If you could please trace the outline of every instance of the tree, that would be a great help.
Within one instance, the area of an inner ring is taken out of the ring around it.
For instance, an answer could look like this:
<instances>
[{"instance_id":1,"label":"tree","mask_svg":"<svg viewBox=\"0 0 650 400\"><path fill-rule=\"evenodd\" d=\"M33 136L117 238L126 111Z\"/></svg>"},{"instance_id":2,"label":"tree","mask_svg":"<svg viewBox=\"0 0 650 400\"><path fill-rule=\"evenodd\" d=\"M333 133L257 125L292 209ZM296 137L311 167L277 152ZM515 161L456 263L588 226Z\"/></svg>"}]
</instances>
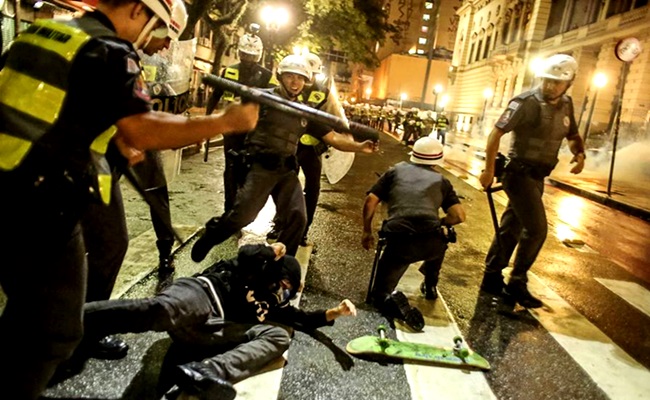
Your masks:
<instances>
[{"instance_id":1,"label":"tree","mask_svg":"<svg viewBox=\"0 0 650 400\"><path fill-rule=\"evenodd\" d=\"M200 19L212 30L213 34L212 47L215 51L215 57L211 72L218 75L221 67L220 61L227 47L231 44L229 38L233 31L237 29L237 24L248 5L248 0L194 0L191 5L187 5L188 11L188 21L187 26L181 36L181 40L191 39L194 34L194 28Z\"/></svg>"}]
</instances>

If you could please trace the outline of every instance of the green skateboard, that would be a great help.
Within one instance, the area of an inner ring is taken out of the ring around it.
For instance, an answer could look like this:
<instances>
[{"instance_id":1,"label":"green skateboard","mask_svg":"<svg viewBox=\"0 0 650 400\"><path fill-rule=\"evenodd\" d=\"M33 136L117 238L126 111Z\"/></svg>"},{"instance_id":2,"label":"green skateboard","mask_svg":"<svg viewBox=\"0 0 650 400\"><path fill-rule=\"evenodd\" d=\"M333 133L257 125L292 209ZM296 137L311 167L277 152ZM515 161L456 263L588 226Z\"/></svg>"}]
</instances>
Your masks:
<instances>
[{"instance_id":1,"label":"green skateboard","mask_svg":"<svg viewBox=\"0 0 650 400\"><path fill-rule=\"evenodd\" d=\"M418 343L402 342L386 338L385 335L386 327L381 324L378 328L378 336L364 336L353 340L348 343L346 347L347 352L353 355L361 357L379 356L397 359L427 362L438 364L452 365L462 367L476 368L484 370L490 370L490 363L478 354L472 351L463 345L463 339L458 336L453 339L454 347L447 348Z\"/></svg>"}]
</instances>

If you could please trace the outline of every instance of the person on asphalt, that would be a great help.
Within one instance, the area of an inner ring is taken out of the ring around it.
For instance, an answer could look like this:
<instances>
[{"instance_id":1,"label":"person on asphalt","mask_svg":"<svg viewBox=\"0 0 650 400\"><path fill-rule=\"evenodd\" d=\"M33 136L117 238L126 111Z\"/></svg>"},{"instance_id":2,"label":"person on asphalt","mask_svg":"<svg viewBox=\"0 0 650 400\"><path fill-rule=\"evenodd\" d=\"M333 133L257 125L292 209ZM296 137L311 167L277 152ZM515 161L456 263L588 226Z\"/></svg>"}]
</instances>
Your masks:
<instances>
[{"instance_id":1,"label":"person on asphalt","mask_svg":"<svg viewBox=\"0 0 650 400\"><path fill-rule=\"evenodd\" d=\"M361 243L366 250L374 249L374 239L372 231L372 223L376 209L380 202L386 203L388 210L388 217L383 223L379 235L386 238L386 246L377 265L374 283L370 293L372 302L388 319L395 318L402 320L415 331L421 331L424 325L422 314L417 308L411 307L405 295L395 289L402 276L410 264L419 261L424 261L419 270L425 276L420 288L422 293L428 301L437 299L437 284L448 241L443 227L449 227L465 221L465 212L450 181L434 168L443 163L443 147L436 139L427 136L416 140L409 162L400 162L384 173L368 192L363 209L363 231ZM444 218L439 218L440 207L445 213Z\"/></svg>"},{"instance_id":2,"label":"person on asphalt","mask_svg":"<svg viewBox=\"0 0 650 400\"><path fill-rule=\"evenodd\" d=\"M327 150L328 145L306 132L300 137L296 154L298 165L302 170L305 178L304 185L304 195L306 208L307 222L301 241L301 246L306 246L309 229L313 221L320 193L320 185L322 169L321 155ZM316 109L327 112L342 119L347 123L347 117L329 78L322 73L322 62L318 56L312 53L308 53L304 56L311 70L311 80L305 87L301 95L308 105ZM277 239L282 228L281 214L276 214L272 231L268 234L268 239ZM333 132L336 139L354 141L349 136Z\"/></svg>"},{"instance_id":3,"label":"person on asphalt","mask_svg":"<svg viewBox=\"0 0 650 400\"><path fill-rule=\"evenodd\" d=\"M297 173L296 151L299 138L307 131L314 137L343 151L359 151L371 154L376 148L376 144L369 140L360 143L350 140L343 140L327 127L317 123L309 123L303 118L292 116L267 106L261 106L259 122L253 131L248 133L246 139L246 158L250 165L243 187L238 191L234 207L220 216L210 219L206 224L205 231L193 246L191 256L196 263L203 260L212 247L224 241L254 220L271 194L276 206L276 212L281 214L283 228L277 240L286 244L288 255L295 255L301 242L306 224L305 202ZM291 55L284 58L278 66L279 87L265 91L291 101L300 102L299 97L303 90L305 83L311 78L310 69L302 56Z\"/></svg>"},{"instance_id":4,"label":"person on asphalt","mask_svg":"<svg viewBox=\"0 0 650 400\"><path fill-rule=\"evenodd\" d=\"M238 43L238 52L240 63L226 67L221 77L252 87L263 88L269 88L277 86L278 82L272 72L259 64L264 50L262 40L253 32L242 35ZM245 135L240 135L224 137L223 146L225 161L225 166L223 174L224 190L224 210L229 211L233 207L237 192L243 185L247 169L243 159L243 152L245 148ZM212 114L219 104L223 106L240 99L233 93L219 88L215 88L208 100L206 108L206 115ZM260 29L253 24L253 30Z\"/></svg>"},{"instance_id":5,"label":"person on asphalt","mask_svg":"<svg viewBox=\"0 0 650 400\"><path fill-rule=\"evenodd\" d=\"M0 162L0 185L12 196L0 196L0 210L3 227L0 234L0 250L3 256L0 268L0 283L8 298L0 320L0 385L10 389L14 399L36 399L43 391L59 363L70 356L82 337L82 311L86 289L86 260L80 220L87 205L92 201L110 202L111 166L104 157L109 141L114 141L121 154L132 164L142 160L144 150L182 147L221 133L246 132L257 122L258 106L253 104L230 108L223 115L193 119L150 111L149 96L142 78L134 43L141 47L156 29L166 32L170 19L171 3L163 0L126 1L122 0L100 0L95 11L69 21L38 20L18 36L0 60Z\"/></svg>"},{"instance_id":6,"label":"person on asphalt","mask_svg":"<svg viewBox=\"0 0 650 400\"><path fill-rule=\"evenodd\" d=\"M174 399L182 392L204 399L234 399L236 392L232 384L247 378L281 355L289 347L290 335L286 329L275 324L281 324L305 331L312 331L320 327L333 324L338 317L356 315L355 305L346 299L334 308L306 312L290 305L288 301L295 296L301 285L301 267L295 258L285 254L286 247L279 242L272 245L260 244L243 245L236 258L219 262L192 277L178 279L153 298L111 300L89 303L84 308L85 333L98 338L113 333L137 333L149 331L168 332L174 341L166 359L176 366L171 376L175 385L166 395L165 399Z\"/></svg>"},{"instance_id":7,"label":"person on asphalt","mask_svg":"<svg viewBox=\"0 0 650 400\"><path fill-rule=\"evenodd\" d=\"M546 238L548 226L542 199L544 188L544 178L551 173L558 161L558 153L563 139L567 138L570 151L575 155L570 163L577 163L570 171L576 175L583 170L585 158L584 145L575 121L572 99L566 93L576 76L577 62L572 56L557 54L546 59L543 67L536 76L543 79L540 86L517 96L511 100L487 139L485 168L480 177L481 184L487 190L492 185L495 174L495 163L501 137L512 130L513 135L508 156L509 160L501 177L502 183L509 200L501 219L500 226L487 254L485 271L481 289L492 294L504 293L525 308L539 308L544 304L529 292L527 285L527 272L532 266ZM505 287L502 271L508 264L516 246L518 248L509 282Z\"/></svg>"},{"instance_id":8,"label":"person on asphalt","mask_svg":"<svg viewBox=\"0 0 650 400\"><path fill-rule=\"evenodd\" d=\"M122 174L123 158L112 142L107 152L108 161L112 166L111 198L108 205L97 202L89 204L81 220L88 265L88 282L86 292L86 302L108 299L112 292L120 269L127 251L129 242L122 194L119 183ZM157 212L151 211L151 217L157 239L157 247L159 251L159 273L169 275L173 270L171 264L171 252L174 241L173 235L167 227L171 226L168 191L159 150L147 150L143 161L133 166L133 171L146 192L147 199L157 205ZM106 337L94 343L84 340L77 349L74 359L66 368L75 369L74 363L89 357L104 359L119 359L127 355L128 345L122 340L116 337ZM162 32L163 37L157 37L155 32L140 51L150 56L170 46L171 40L177 40L186 24L187 14L183 0L174 0L169 28Z\"/></svg>"}]
</instances>

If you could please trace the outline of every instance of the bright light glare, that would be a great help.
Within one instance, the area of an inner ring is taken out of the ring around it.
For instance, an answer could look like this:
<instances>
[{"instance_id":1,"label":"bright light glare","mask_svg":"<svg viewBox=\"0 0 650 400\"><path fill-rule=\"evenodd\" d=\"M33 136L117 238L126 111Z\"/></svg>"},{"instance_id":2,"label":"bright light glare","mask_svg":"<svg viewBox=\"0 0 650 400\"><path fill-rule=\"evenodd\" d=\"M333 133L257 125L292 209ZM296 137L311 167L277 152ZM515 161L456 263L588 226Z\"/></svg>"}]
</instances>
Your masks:
<instances>
[{"instance_id":1,"label":"bright light glare","mask_svg":"<svg viewBox=\"0 0 650 400\"><path fill-rule=\"evenodd\" d=\"M289 13L286 8L280 7L269 6L265 6L261 11L261 17L263 21L267 24L273 24L279 27L284 25L288 22L289 18Z\"/></svg>"},{"instance_id":2,"label":"bright light glare","mask_svg":"<svg viewBox=\"0 0 650 400\"><path fill-rule=\"evenodd\" d=\"M444 108L448 102L449 100L449 95L445 94L441 97L441 99L439 103L440 107Z\"/></svg>"},{"instance_id":3,"label":"bright light glare","mask_svg":"<svg viewBox=\"0 0 650 400\"><path fill-rule=\"evenodd\" d=\"M400 95L400 99L402 100L406 100L407 98L407 94L405 93L401 93Z\"/></svg>"},{"instance_id":4,"label":"bright light glare","mask_svg":"<svg viewBox=\"0 0 650 400\"><path fill-rule=\"evenodd\" d=\"M537 58L532 59L529 65L529 68L536 76L543 66L544 62L544 59L539 57L535 57Z\"/></svg>"},{"instance_id":5,"label":"bright light glare","mask_svg":"<svg viewBox=\"0 0 650 400\"><path fill-rule=\"evenodd\" d=\"M490 88L485 88L483 92L483 97L486 99L488 99L492 97L494 93L492 89Z\"/></svg>"},{"instance_id":6,"label":"bright light glare","mask_svg":"<svg viewBox=\"0 0 650 400\"><path fill-rule=\"evenodd\" d=\"M369 97L372 93L372 87L371 89L370 87L366 89L365 92Z\"/></svg>"},{"instance_id":7,"label":"bright light glare","mask_svg":"<svg viewBox=\"0 0 650 400\"><path fill-rule=\"evenodd\" d=\"M607 84L607 76L603 73L598 73L594 75L593 80L593 84L599 89L603 87Z\"/></svg>"},{"instance_id":8,"label":"bright light glare","mask_svg":"<svg viewBox=\"0 0 650 400\"><path fill-rule=\"evenodd\" d=\"M576 235L573 230L581 227L581 223L583 214L584 201L578 197L566 196L557 203L557 213L560 222L556 225L556 231L557 237L561 240L571 240L575 239Z\"/></svg>"},{"instance_id":9,"label":"bright light glare","mask_svg":"<svg viewBox=\"0 0 650 400\"><path fill-rule=\"evenodd\" d=\"M434 87L434 92L437 94L441 93L443 90L443 88L441 84L436 84Z\"/></svg>"}]
</instances>

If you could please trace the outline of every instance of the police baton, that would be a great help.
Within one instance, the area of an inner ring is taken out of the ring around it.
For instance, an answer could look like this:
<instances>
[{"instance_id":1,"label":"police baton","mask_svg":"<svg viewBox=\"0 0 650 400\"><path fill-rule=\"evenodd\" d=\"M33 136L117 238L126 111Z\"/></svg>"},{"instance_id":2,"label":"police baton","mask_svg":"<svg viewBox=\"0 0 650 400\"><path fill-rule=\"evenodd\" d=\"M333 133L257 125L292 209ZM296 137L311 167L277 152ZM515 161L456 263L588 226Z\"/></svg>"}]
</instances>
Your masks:
<instances>
[{"instance_id":1,"label":"police baton","mask_svg":"<svg viewBox=\"0 0 650 400\"><path fill-rule=\"evenodd\" d=\"M495 237L497 241L499 248L502 248L501 244L501 240L499 234L499 225L497 215L493 198L492 194L499 191L503 190L503 186L500 185L495 187L491 186L484 190L486 192L490 210L493 225L495 232Z\"/></svg>"},{"instance_id":2,"label":"police baton","mask_svg":"<svg viewBox=\"0 0 650 400\"><path fill-rule=\"evenodd\" d=\"M379 141L379 131L362 124L347 121L328 113L315 109L304 104L290 101L262 90L250 87L210 74L205 74L202 79L203 83L210 86L220 88L235 93L243 98L263 105L268 106L293 116L299 117L331 127L338 132L351 133L355 140L360 141L370 140L375 142Z\"/></svg>"},{"instance_id":3,"label":"police baton","mask_svg":"<svg viewBox=\"0 0 650 400\"><path fill-rule=\"evenodd\" d=\"M386 239L383 232L379 230L378 237L377 246L372 268L371 273L368 289L365 301L367 304L371 304L371 295L374 285L377 272L377 269L381 254L386 244Z\"/></svg>"},{"instance_id":4,"label":"police baton","mask_svg":"<svg viewBox=\"0 0 650 400\"><path fill-rule=\"evenodd\" d=\"M143 186L139 180L137 176L131 167L126 167L121 169L122 174L129 182L133 187L141 196L149 206L153 214L159 217L160 221L164 223L164 228L173 235L173 236L178 242L182 244L184 240L180 236L176 230L174 229L172 225L167 223L165 218L162 217L162 212L157 205L150 200L148 195Z\"/></svg>"}]
</instances>

